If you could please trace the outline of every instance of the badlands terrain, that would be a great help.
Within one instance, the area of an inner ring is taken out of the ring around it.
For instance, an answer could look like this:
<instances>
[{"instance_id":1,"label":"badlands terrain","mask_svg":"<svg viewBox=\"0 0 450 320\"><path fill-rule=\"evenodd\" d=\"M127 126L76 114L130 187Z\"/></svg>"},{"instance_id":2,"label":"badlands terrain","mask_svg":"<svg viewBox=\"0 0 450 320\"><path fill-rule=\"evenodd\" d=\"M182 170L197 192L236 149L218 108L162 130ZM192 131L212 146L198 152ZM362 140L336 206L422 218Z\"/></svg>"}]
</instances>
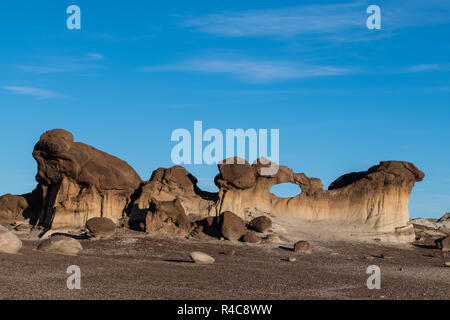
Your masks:
<instances>
[{"instance_id":1,"label":"badlands terrain","mask_svg":"<svg viewBox=\"0 0 450 320\"><path fill-rule=\"evenodd\" d=\"M448 252L450 248L450 213L439 219L409 219L408 203L414 184L424 179L426 175L411 163L403 161L383 161L365 171L344 174L324 189L321 180L260 158L251 165L243 159L233 158L218 164L218 174L214 180L220 192L212 193L199 190L196 179L182 166L155 169L149 180L144 180L124 161L81 142L75 142L73 135L61 128L44 133L34 147L33 156L38 165L37 186L32 192L22 195L5 195L0 197L0 299L450 299L450 273ZM272 186L283 183L295 183L303 192L293 198L281 198L269 193ZM72 290L67 288L68 266L79 266L81 275L81 288ZM381 289L368 289L368 266L378 266L381 272ZM265 174L264 169L275 165L279 171Z\"/></svg>"}]
</instances>

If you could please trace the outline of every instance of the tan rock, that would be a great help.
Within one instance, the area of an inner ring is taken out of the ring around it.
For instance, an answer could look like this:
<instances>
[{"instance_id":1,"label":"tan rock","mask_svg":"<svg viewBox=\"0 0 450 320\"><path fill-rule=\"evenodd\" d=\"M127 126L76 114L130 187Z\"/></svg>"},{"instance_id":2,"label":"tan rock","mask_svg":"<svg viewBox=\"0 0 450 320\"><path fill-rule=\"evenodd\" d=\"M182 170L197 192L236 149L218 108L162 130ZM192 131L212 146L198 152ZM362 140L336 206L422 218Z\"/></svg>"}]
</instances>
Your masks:
<instances>
[{"instance_id":1,"label":"tan rock","mask_svg":"<svg viewBox=\"0 0 450 320\"><path fill-rule=\"evenodd\" d=\"M297 252L307 254L312 254L312 247L310 243L306 241L298 241L294 246L294 251Z\"/></svg>"},{"instance_id":2,"label":"tan rock","mask_svg":"<svg viewBox=\"0 0 450 320\"><path fill-rule=\"evenodd\" d=\"M248 212L269 212L273 216L285 217L300 223L310 221L319 222L330 225L330 230L337 230L335 225L339 222L339 232L343 232L346 228L350 231L358 230L360 235L391 237L392 241L412 242L415 238L413 229L409 222L408 202L414 184L424 178L424 173L419 170L411 163L398 161L384 161L364 172L350 173L342 176L335 181L325 191L320 180L316 178L310 178L302 173L295 173L287 167L280 165L277 173L269 176L261 174L262 169L268 166L257 160L251 167L256 180L251 179L250 169L245 165L238 168L245 177L244 182L236 183L236 175L223 173L223 166L218 165L221 172L216 178L216 185L220 188L218 208L219 212L231 211L245 220ZM292 183L298 185L303 192L297 196L292 198L280 198L270 193L272 186L283 183ZM227 171L234 172L231 167Z\"/></svg>"},{"instance_id":3,"label":"tan rock","mask_svg":"<svg viewBox=\"0 0 450 320\"><path fill-rule=\"evenodd\" d=\"M11 254L15 254L18 253L22 246L22 242L13 232L9 231L0 231L0 252L5 253Z\"/></svg>"},{"instance_id":4,"label":"tan rock","mask_svg":"<svg viewBox=\"0 0 450 320\"><path fill-rule=\"evenodd\" d=\"M213 264L215 261L216 260L212 257L204 253L200 252L192 252L191 254L190 252L190 257L194 263L199 264Z\"/></svg>"},{"instance_id":5,"label":"tan rock","mask_svg":"<svg viewBox=\"0 0 450 320\"><path fill-rule=\"evenodd\" d=\"M66 255L76 255L83 249L81 243L77 240L70 237L65 236L61 235L56 235L41 242L38 246L38 250L50 253Z\"/></svg>"}]
</instances>

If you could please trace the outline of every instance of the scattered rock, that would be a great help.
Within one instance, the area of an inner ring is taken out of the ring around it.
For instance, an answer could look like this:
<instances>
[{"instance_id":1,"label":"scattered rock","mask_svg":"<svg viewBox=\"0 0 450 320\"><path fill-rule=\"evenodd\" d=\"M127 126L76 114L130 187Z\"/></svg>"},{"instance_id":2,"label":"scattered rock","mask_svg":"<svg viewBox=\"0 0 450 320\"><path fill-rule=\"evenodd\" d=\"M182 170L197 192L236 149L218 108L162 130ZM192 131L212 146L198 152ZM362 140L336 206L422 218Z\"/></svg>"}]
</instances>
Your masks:
<instances>
[{"instance_id":1,"label":"scattered rock","mask_svg":"<svg viewBox=\"0 0 450 320\"><path fill-rule=\"evenodd\" d=\"M0 231L0 252L11 254L15 254L18 253L22 246L22 242L15 234L10 231Z\"/></svg>"},{"instance_id":2,"label":"scattered rock","mask_svg":"<svg viewBox=\"0 0 450 320\"><path fill-rule=\"evenodd\" d=\"M86 226L89 231L93 236L98 237L110 237L114 235L116 227L115 223L110 219L109 218L101 217L96 217L98 218L93 218L88 220L86 224Z\"/></svg>"},{"instance_id":3,"label":"scattered rock","mask_svg":"<svg viewBox=\"0 0 450 320\"><path fill-rule=\"evenodd\" d=\"M230 211L226 211L220 215L218 221L219 229L223 237L229 240L238 240L247 233L245 222L239 217Z\"/></svg>"},{"instance_id":4,"label":"scattered rock","mask_svg":"<svg viewBox=\"0 0 450 320\"><path fill-rule=\"evenodd\" d=\"M307 254L312 254L312 247L310 243L306 241L298 241L294 246L294 251L297 252Z\"/></svg>"},{"instance_id":5,"label":"scattered rock","mask_svg":"<svg viewBox=\"0 0 450 320\"><path fill-rule=\"evenodd\" d=\"M227 249L223 251L222 254L229 256L234 256L236 252L234 249Z\"/></svg>"},{"instance_id":6,"label":"scattered rock","mask_svg":"<svg viewBox=\"0 0 450 320\"><path fill-rule=\"evenodd\" d=\"M440 249L445 252L450 251L450 236L446 236L448 237L441 238L435 241L436 246Z\"/></svg>"},{"instance_id":7,"label":"scattered rock","mask_svg":"<svg viewBox=\"0 0 450 320\"><path fill-rule=\"evenodd\" d=\"M261 238L256 235L256 234L249 232L248 233L244 235L241 239L241 241L248 243L259 243L261 242Z\"/></svg>"},{"instance_id":8,"label":"scattered rock","mask_svg":"<svg viewBox=\"0 0 450 320\"><path fill-rule=\"evenodd\" d=\"M77 240L66 236L60 235L56 235L52 237L43 241L39 244L37 249L45 252L58 254L69 255L76 255L83 249L80 242Z\"/></svg>"},{"instance_id":9,"label":"scattered rock","mask_svg":"<svg viewBox=\"0 0 450 320\"><path fill-rule=\"evenodd\" d=\"M266 237L266 241L272 243L280 243L282 242L279 236L275 234L270 234Z\"/></svg>"},{"instance_id":10,"label":"scattered rock","mask_svg":"<svg viewBox=\"0 0 450 320\"><path fill-rule=\"evenodd\" d=\"M272 223L271 219L265 216L261 216L252 220L249 224L249 226L251 229L261 233L266 231L270 229L272 227Z\"/></svg>"},{"instance_id":11,"label":"scattered rock","mask_svg":"<svg viewBox=\"0 0 450 320\"><path fill-rule=\"evenodd\" d=\"M403 272L404 271L404 267L403 269L402 267L398 269L399 271Z\"/></svg>"},{"instance_id":12,"label":"scattered rock","mask_svg":"<svg viewBox=\"0 0 450 320\"><path fill-rule=\"evenodd\" d=\"M199 264L213 264L215 261L216 260L212 257L204 253L200 252L192 252L191 254L190 252L190 257L194 263Z\"/></svg>"}]
</instances>

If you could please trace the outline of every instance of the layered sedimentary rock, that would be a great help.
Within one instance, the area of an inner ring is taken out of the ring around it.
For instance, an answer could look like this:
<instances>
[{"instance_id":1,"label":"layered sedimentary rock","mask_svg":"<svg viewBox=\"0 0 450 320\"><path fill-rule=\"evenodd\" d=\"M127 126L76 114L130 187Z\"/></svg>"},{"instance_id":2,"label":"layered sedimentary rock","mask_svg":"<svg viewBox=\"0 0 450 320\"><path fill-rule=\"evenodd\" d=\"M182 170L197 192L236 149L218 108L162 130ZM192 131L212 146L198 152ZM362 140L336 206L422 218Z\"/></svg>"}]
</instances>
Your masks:
<instances>
[{"instance_id":1,"label":"layered sedimentary rock","mask_svg":"<svg viewBox=\"0 0 450 320\"><path fill-rule=\"evenodd\" d=\"M274 216L294 217L297 221L315 221L348 223L356 226L360 226L362 230L367 232L371 230L381 233L404 233L407 238L413 239L414 235L412 227L409 223L409 212L408 205L411 191L416 181L421 181L424 177L424 173L419 170L411 163L398 161L384 161L364 172L351 173L340 177L329 186L328 190L324 190L321 181L316 178L310 178L302 173L295 173L290 169L281 165L278 172L272 176L261 175L261 169L264 165L258 160L251 167L247 162L243 165L235 164L228 164L224 161L219 167L220 172L215 181L220 190L218 208L218 212L231 211L247 220L251 217L262 214ZM303 192L297 196L292 198L280 198L270 193L272 186L282 183L292 183L298 185ZM242 182L242 176L247 178ZM239 166L239 170L232 169Z\"/></svg>"},{"instance_id":2,"label":"layered sedimentary rock","mask_svg":"<svg viewBox=\"0 0 450 320\"><path fill-rule=\"evenodd\" d=\"M38 224L48 228L84 228L87 220L97 217L111 218L114 222L123 217L129 217L129 225L144 230L159 230L158 224L168 222L181 225L183 230L188 231L188 223L183 216L194 216L196 220L206 217L218 217L225 212L232 212L247 222L259 216L270 216L275 221L277 217L287 217L302 224L309 221L329 223L331 229L339 224L351 226L356 230L377 234L385 233L406 235L405 239L414 240L413 228L409 223L408 201L414 184L424 178L424 174L411 163L398 161L385 161L367 171L346 174L336 180L325 190L319 179L307 177L304 173L295 173L287 167L281 165L277 173L270 175L262 174L263 169L274 166L266 160L257 161L252 165L245 161L225 161L219 165L219 174L214 180L220 192L211 193L200 190L197 185L197 180L184 167L160 168L154 171L150 180L144 182L126 162L83 143L75 142L71 133L60 129L43 133L32 154L38 163L37 187L32 193L20 196L6 195L0 198L0 224L7 225L19 220L27 220L33 225ZM292 183L301 187L302 193L293 198L280 198L270 193L272 186L282 183ZM154 209L159 205L175 201L180 208L172 213Z\"/></svg>"}]
</instances>

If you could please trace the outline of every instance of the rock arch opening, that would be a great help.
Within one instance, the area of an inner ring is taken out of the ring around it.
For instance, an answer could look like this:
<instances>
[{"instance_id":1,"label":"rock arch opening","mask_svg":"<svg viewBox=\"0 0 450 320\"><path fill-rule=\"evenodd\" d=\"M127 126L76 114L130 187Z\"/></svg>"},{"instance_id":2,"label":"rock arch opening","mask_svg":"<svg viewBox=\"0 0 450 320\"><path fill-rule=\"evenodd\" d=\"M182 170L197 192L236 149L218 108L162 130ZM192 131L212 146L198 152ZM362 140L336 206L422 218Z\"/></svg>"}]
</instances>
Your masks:
<instances>
[{"instance_id":1,"label":"rock arch opening","mask_svg":"<svg viewBox=\"0 0 450 320\"><path fill-rule=\"evenodd\" d=\"M283 183L275 185L270 189L270 193L280 198L290 198L295 197L300 194L302 193L302 189L298 185L291 183Z\"/></svg>"}]
</instances>

